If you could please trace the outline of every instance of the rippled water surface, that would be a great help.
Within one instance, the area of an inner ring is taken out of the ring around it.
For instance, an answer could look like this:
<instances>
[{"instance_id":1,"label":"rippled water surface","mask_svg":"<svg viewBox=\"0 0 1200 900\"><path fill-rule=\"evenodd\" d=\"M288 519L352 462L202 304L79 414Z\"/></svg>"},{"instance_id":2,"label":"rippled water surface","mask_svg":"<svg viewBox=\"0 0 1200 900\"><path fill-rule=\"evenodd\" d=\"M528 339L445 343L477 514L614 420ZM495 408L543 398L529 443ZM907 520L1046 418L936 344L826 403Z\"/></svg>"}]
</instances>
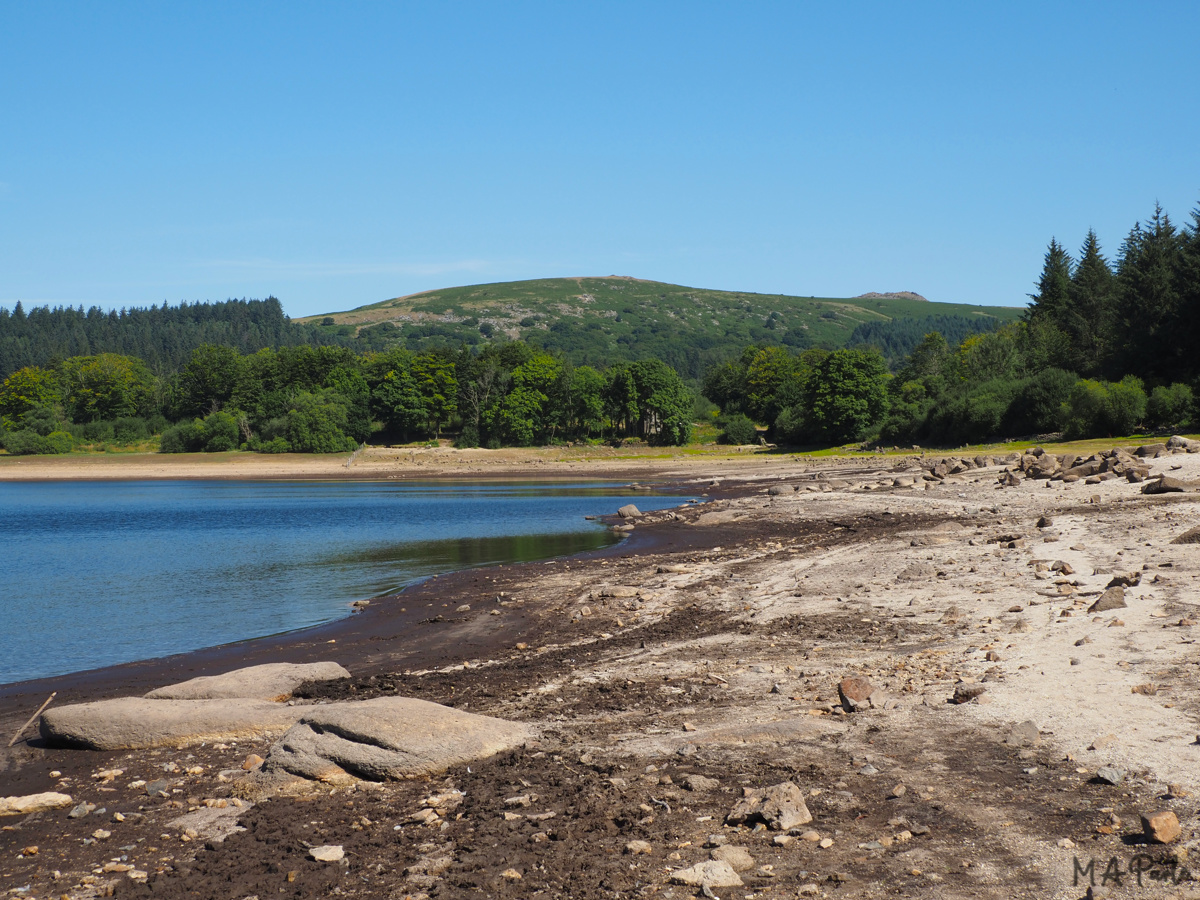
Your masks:
<instances>
[{"instance_id":1,"label":"rippled water surface","mask_svg":"<svg viewBox=\"0 0 1200 900\"><path fill-rule=\"evenodd\" d=\"M168 654L315 625L345 615L352 601L391 592L422 577L470 566L541 559L607 546L612 533L582 517L609 514L632 497L642 510L678 505L682 498L651 496L609 485L324 483L151 481L15 484L0 482L0 684Z\"/></svg>"}]
</instances>

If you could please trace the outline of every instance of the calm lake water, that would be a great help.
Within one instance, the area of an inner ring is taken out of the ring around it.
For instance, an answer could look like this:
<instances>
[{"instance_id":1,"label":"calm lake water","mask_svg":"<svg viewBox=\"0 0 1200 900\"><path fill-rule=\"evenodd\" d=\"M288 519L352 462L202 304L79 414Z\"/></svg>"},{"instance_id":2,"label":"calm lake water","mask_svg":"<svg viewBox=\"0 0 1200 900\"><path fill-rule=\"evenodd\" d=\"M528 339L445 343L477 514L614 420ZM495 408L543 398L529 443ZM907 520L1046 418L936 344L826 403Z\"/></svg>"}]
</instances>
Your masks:
<instances>
[{"instance_id":1,"label":"calm lake water","mask_svg":"<svg viewBox=\"0 0 1200 900\"><path fill-rule=\"evenodd\" d=\"M611 485L326 483L152 481L70 483L0 484L0 684L169 654L311 626L346 615L350 602L392 592L423 577L471 566L542 559L604 547L615 541L610 531L582 517L609 514L632 498L643 511L679 505L684 498L653 496Z\"/></svg>"}]
</instances>

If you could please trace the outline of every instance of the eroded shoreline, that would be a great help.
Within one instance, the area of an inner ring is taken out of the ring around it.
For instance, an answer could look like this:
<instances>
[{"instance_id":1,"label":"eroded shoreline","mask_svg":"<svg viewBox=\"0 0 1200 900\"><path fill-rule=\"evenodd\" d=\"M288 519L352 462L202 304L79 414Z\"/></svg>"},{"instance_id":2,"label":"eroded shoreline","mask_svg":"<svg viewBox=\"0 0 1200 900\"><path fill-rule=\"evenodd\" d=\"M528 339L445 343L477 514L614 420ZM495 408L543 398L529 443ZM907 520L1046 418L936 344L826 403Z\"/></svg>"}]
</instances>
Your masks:
<instances>
[{"instance_id":1,"label":"eroded shoreline","mask_svg":"<svg viewBox=\"0 0 1200 900\"><path fill-rule=\"evenodd\" d=\"M1199 664L1190 623L1199 617L1200 546L1170 543L1197 520L1197 494L1147 496L1122 479L1089 485L1031 479L1001 488L998 467L967 470L932 483L879 463L843 480L797 461L765 467L739 485L720 475L725 495L670 522L635 531L632 542L589 557L457 573L399 596L417 636L398 643L378 609L343 623L350 631L168 673L167 681L255 661L335 659L352 671L351 681L309 691L310 700L396 695L414 696L539 726L540 745L442 778L263 804L237 813L245 830L207 848L184 840L168 822L231 791L214 773L233 769L255 746L115 753L50 750L26 742L4 757L0 793L52 789L51 766L83 797L108 807L104 822L47 814L0 834L5 887L28 883L82 898L112 882L119 896L322 896L335 888L351 896L692 896L695 890L669 884L669 872L709 858L714 840L743 847L754 864L740 873L747 895L790 898L807 889L850 896L977 897L1077 897L1071 862L1150 853L1161 863L1195 840L1199 708L1186 688ZM820 841L723 824L743 787L764 787L787 779L804 788ZM1176 810L1185 830L1178 843L1157 850L1137 844L1138 816L1159 807ZM115 853L85 839L102 824L154 882L140 886L121 873L90 874ZM457 814L430 826L409 820L425 796L452 787L465 795ZM202 772L175 776L179 793L162 802L126 786L168 764ZM865 678L879 691L869 708L843 713L836 686L847 675ZM1141 574L1116 612L1086 613L1116 572ZM306 859L302 842L344 844L350 866L333 867ZM1200 478L1200 455L1157 458L1150 467L1183 479ZM4 725L45 698L4 698ZM963 684L983 692L964 706L949 702ZM1115 787L1096 780L1103 765L1124 773ZM138 825L107 822L115 810L140 814ZM113 766L125 772L108 783L90 776ZM132 692L134 674L101 689ZM41 843L37 855L15 858L22 846ZM1175 896L1157 880L1149 896ZM694 791L692 775L716 782ZM505 802L529 794L528 807Z\"/></svg>"}]
</instances>

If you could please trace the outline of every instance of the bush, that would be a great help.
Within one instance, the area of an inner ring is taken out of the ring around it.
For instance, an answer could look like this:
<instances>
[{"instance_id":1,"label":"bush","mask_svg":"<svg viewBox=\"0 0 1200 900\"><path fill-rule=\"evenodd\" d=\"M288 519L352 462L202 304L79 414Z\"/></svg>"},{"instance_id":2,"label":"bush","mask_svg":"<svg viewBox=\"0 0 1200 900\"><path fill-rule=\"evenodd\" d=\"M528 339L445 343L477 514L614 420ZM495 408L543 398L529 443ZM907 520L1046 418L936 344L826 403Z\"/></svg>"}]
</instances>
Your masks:
<instances>
[{"instance_id":1,"label":"bush","mask_svg":"<svg viewBox=\"0 0 1200 900\"><path fill-rule=\"evenodd\" d=\"M743 414L734 414L723 421L723 429L719 439L721 443L735 445L743 445L758 443L758 434L757 429L753 421Z\"/></svg>"},{"instance_id":2,"label":"bush","mask_svg":"<svg viewBox=\"0 0 1200 900\"><path fill-rule=\"evenodd\" d=\"M1005 417L1004 426L1009 435L1045 433L1061 431L1065 425L1063 408L1077 380L1077 376L1061 369L1051 368L1042 371L1024 381Z\"/></svg>"},{"instance_id":3,"label":"bush","mask_svg":"<svg viewBox=\"0 0 1200 900\"><path fill-rule=\"evenodd\" d=\"M1153 427L1164 428L1190 424L1194 400L1192 389L1186 384L1177 383L1169 386L1160 386L1153 389L1148 400L1146 413L1148 422Z\"/></svg>"},{"instance_id":4,"label":"bush","mask_svg":"<svg viewBox=\"0 0 1200 900\"><path fill-rule=\"evenodd\" d=\"M222 411L217 411L206 417L201 424L202 436L202 449L206 452L222 452L235 449L239 446L240 438L237 418L228 412Z\"/></svg>"},{"instance_id":5,"label":"bush","mask_svg":"<svg viewBox=\"0 0 1200 900\"><path fill-rule=\"evenodd\" d=\"M112 424L113 438L117 443L128 444L147 439L151 436L151 431L146 420L139 417L125 417L115 420Z\"/></svg>"},{"instance_id":6,"label":"bush","mask_svg":"<svg viewBox=\"0 0 1200 900\"><path fill-rule=\"evenodd\" d=\"M4 437L4 447L12 455L59 454L70 452L74 446L74 439L70 434L62 431L55 431L43 436L29 428L7 433Z\"/></svg>"},{"instance_id":7,"label":"bush","mask_svg":"<svg viewBox=\"0 0 1200 900\"><path fill-rule=\"evenodd\" d=\"M799 405L785 407L776 418L772 432L772 436L774 440L785 444L798 445L808 442L809 438L803 407Z\"/></svg>"},{"instance_id":8,"label":"bush","mask_svg":"<svg viewBox=\"0 0 1200 900\"><path fill-rule=\"evenodd\" d=\"M281 437L277 437L269 441L259 444L256 448L258 452L267 453L286 453L291 452L291 446L285 438Z\"/></svg>"},{"instance_id":9,"label":"bush","mask_svg":"<svg viewBox=\"0 0 1200 900\"><path fill-rule=\"evenodd\" d=\"M160 453L170 453L196 452L202 449L204 440L203 427L199 419L192 422L182 422L166 429L162 433L160 441Z\"/></svg>"},{"instance_id":10,"label":"bush","mask_svg":"<svg viewBox=\"0 0 1200 900\"><path fill-rule=\"evenodd\" d=\"M1116 383L1086 379L1076 382L1069 395L1064 408L1067 439L1101 436L1130 435L1146 415L1147 399L1141 380L1133 376L1127 376Z\"/></svg>"}]
</instances>

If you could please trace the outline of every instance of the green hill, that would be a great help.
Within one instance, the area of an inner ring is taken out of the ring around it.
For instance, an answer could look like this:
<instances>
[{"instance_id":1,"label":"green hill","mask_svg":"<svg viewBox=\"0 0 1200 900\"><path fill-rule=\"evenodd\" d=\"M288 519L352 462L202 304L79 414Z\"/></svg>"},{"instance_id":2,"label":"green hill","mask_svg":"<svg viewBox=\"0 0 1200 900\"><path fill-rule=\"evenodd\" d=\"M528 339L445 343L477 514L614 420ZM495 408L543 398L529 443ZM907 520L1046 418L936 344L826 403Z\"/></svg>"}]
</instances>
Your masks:
<instances>
[{"instance_id":1,"label":"green hill","mask_svg":"<svg viewBox=\"0 0 1200 900\"><path fill-rule=\"evenodd\" d=\"M857 326L868 323L887 328L889 323L907 320L907 331L913 331L913 320L956 316L985 330L1020 317L1024 308L986 307L964 304L931 303L916 295L870 295L858 298L816 298L700 289L621 276L546 279L446 288L400 297L356 309L296 320L328 332L330 337L357 335L356 344L380 348L400 343L417 350L438 344L481 343L489 340L520 339L566 355L575 364L605 365L611 361L658 357L688 377L699 378L708 367L725 360L749 343L780 344L796 348L845 346Z\"/></svg>"}]
</instances>

